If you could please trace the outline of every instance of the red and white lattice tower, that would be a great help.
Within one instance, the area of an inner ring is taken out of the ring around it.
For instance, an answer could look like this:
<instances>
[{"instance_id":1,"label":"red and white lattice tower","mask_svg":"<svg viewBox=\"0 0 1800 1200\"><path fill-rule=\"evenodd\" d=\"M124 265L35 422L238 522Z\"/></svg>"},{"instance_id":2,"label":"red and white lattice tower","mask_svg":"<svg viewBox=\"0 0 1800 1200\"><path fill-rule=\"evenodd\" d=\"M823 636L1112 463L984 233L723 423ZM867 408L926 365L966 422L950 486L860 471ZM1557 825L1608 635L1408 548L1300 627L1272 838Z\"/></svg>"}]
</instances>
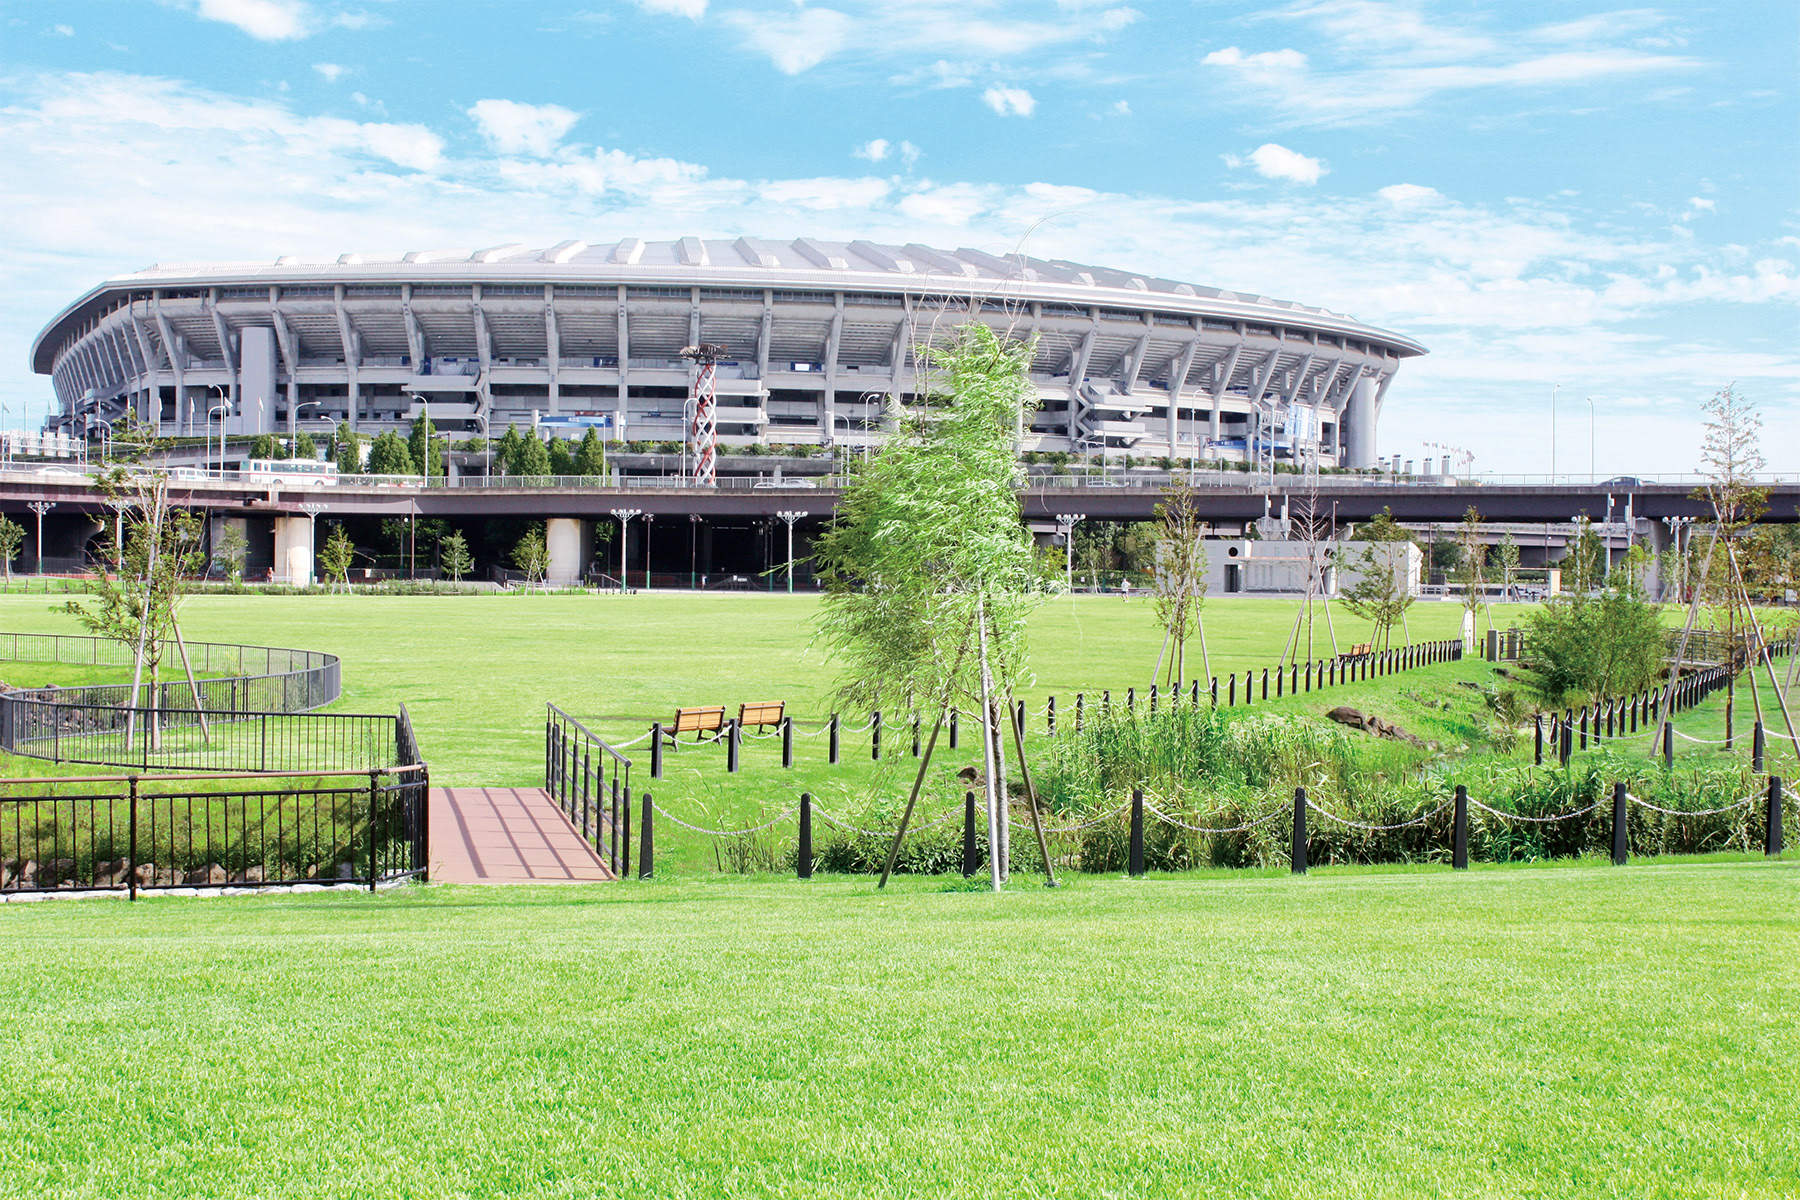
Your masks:
<instances>
[{"instance_id":1,"label":"red and white lattice tower","mask_svg":"<svg viewBox=\"0 0 1800 1200\"><path fill-rule=\"evenodd\" d=\"M695 461L693 481L696 486L714 486L716 481L717 432L715 378L717 362L725 347L708 343L682 349L682 356L694 359L698 368L693 385L694 419L689 435L694 449Z\"/></svg>"}]
</instances>

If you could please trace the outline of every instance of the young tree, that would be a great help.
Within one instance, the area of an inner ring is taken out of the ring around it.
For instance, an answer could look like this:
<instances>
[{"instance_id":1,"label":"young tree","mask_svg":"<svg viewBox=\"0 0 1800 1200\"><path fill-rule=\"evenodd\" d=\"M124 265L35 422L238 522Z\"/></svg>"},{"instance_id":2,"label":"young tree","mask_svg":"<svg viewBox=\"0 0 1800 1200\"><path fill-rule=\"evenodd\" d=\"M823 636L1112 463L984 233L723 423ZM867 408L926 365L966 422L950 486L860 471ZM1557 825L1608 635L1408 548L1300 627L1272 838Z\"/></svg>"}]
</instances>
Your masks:
<instances>
[{"instance_id":1,"label":"young tree","mask_svg":"<svg viewBox=\"0 0 1800 1200\"><path fill-rule=\"evenodd\" d=\"M407 442L407 450L415 473L419 471L421 464L429 464L425 473L430 477L440 477L446 474L446 467L443 456L443 447L428 416L422 414L412 422Z\"/></svg>"},{"instance_id":2,"label":"young tree","mask_svg":"<svg viewBox=\"0 0 1800 1200\"><path fill-rule=\"evenodd\" d=\"M1397 523L1392 516L1391 507L1385 507L1369 521L1353 529L1352 540L1383 543L1415 542L1416 540L1410 531Z\"/></svg>"},{"instance_id":3,"label":"young tree","mask_svg":"<svg viewBox=\"0 0 1800 1200\"><path fill-rule=\"evenodd\" d=\"M318 456L318 446L316 441L309 432L300 431L294 439L291 446L291 457L298 460L316 460Z\"/></svg>"},{"instance_id":4,"label":"young tree","mask_svg":"<svg viewBox=\"0 0 1800 1200\"><path fill-rule=\"evenodd\" d=\"M441 564L443 570L455 581L460 582L463 575L472 569L473 561L469 551L467 540L461 531L458 530L440 539Z\"/></svg>"},{"instance_id":5,"label":"young tree","mask_svg":"<svg viewBox=\"0 0 1800 1200\"><path fill-rule=\"evenodd\" d=\"M317 557L321 571L332 583L333 591L341 583L347 593L350 589L348 571L353 562L354 546L342 524L334 524Z\"/></svg>"},{"instance_id":6,"label":"young tree","mask_svg":"<svg viewBox=\"0 0 1800 1200\"><path fill-rule=\"evenodd\" d=\"M406 443L392 430L382 432L375 438L369 450L367 473L373 475L417 475L417 470Z\"/></svg>"},{"instance_id":7,"label":"young tree","mask_svg":"<svg viewBox=\"0 0 1800 1200\"><path fill-rule=\"evenodd\" d=\"M1349 611L1375 625L1371 644L1384 651L1391 647L1391 627L1402 622L1405 613L1415 601L1412 589L1410 542L1381 541L1377 544L1365 546L1351 568L1342 552L1336 556L1340 576L1352 569L1359 575L1355 584L1343 592L1342 599Z\"/></svg>"},{"instance_id":8,"label":"young tree","mask_svg":"<svg viewBox=\"0 0 1800 1200\"><path fill-rule=\"evenodd\" d=\"M225 569L228 579L234 586L241 583L248 549L248 540L242 528L230 522L221 522L221 527L214 540L212 561Z\"/></svg>"},{"instance_id":9,"label":"young tree","mask_svg":"<svg viewBox=\"0 0 1800 1200\"><path fill-rule=\"evenodd\" d=\"M547 569L548 557L544 527L535 522L513 548L512 557L515 564L526 577L527 590L534 583L542 580Z\"/></svg>"},{"instance_id":10,"label":"young tree","mask_svg":"<svg viewBox=\"0 0 1800 1200\"><path fill-rule=\"evenodd\" d=\"M1177 481L1164 491L1164 498L1156 507L1158 537L1153 582L1154 608L1165 631L1164 653L1168 662L1167 684L1178 687L1185 676L1185 641L1200 629L1201 612L1207 587L1208 562L1191 488L1183 481ZM1203 634L1201 640L1204 675L1211 675ZM1159 672L1164 658L1159 654Z\"/></svg>"},{"instance_id":11,"label":"young tree","mask_svg":"<svg viewBox=\"0 0 1800 1200\"><path fill-rule=\"evenodd\" d=\"M1031 543L1020 521L1014 486L1017 430L1036 401L1028 373L1033 345L1004 339L984 324L960 327L944 346L915 350L932 368L931 391L948 402L923 404L904 416L902 427L846 486L836 518L814 547L827 593L817 630L847 673L838 694L850 704L932 714L936 721L889 857L890 869L912 814L946 712L958 700L981 714L992 887L999 890L1007 874L1007 824L1002 715L1015 684L1026 672L1026 619L1043 595L1034 585ZM1039 818L1026 772L1027 796L1034 822Z\"/></svg>"},{"instance_id":12,"label":"young tree","mask_svg":"<svg viewBox=\"0 0 1800 1200\"><path fill-rule=\"evenodd\" d=\"M1487 583L1485 573L1488 548L1481 539L1481 516L1472 504L1466 510L1464 518L1458 529L1455 545L1458 551L1457 581L1463 585L1461 600L1465 615L1465 628L1473 630L1475 613L1485 604Z\"/></svg>"},{"instance_id":13,"label":"young tree","mask_svg":"<svg viewBox=\"0 0 1800 1200\"><path fill-rule=\"evenodd\" d=\"M597 477L605 474L605 466L604 447L594 427L589 427L576 452L573 473L584 477Z\"/></svg>"},{"instance_id":14,"label":"young tree","mask_svg":"<svg viewBox=\"0 0 1800 1200\"><path fill-rule=\"evenodd\" d=\"M495 460L504 474L518 474L516 467L523 450L523 439L515 425L509 424L506 432L495 444Z\"/></svg>"},{"instance_id":15,"label":"young tree","mask_svg":"<svg viewBox=\"0 0 1800 1200\"><path fill-rule=\"evenodd\" d=\"M1510 601L1513 597L1514 580L1519 569L1520 555L1519 548L1510 533L1505 533L1495 547L1493 553L1494 563L1499 572L1503 598Z\"/></svg>"},{"instance_id":16,"label":"young tree","mask_svg":"<svg viewBox=\"0 0 1800 1200\"><path fill-rule=\"evenodd\" d=\"M10 586L11 577L11 563L18 553L26 535L25 527L0 514L0 559L4 560L5 577Z\"/></svg>"},{"instance_id":17,"label":"young tree","mask_svg":"<svg viewBox=\"0 0 1800 1200\"><path fill-rule=\"evenodd\" d=\"M340 475L355 475L363 473L363 454L361 437L351 430L347 422L341 422L334 433L334 456Z\"/></svg>"},{"instance_id":18,"label":"young tree","mask_svg":"<svg viewBox=\"0 0 1800 1200\"><path fill-rule=\"evenodd\" d=\"M1577 536L1567 546L1561 563L1563 572L1562 581L1563 590L1583 595L1604 586L1606 574L1604 567L1605 548L1588 519L1584 514L1579 521Z\"/></svg>"},{"instance_id":19,"label":"young tree","mask_svg":"<svg viewBox=\"0 0 1800 1200\"><path fill-rule=\"evenodd\" d=\"M286 457L276 439L270 434L265 433L256 435L252 440L249 452L250 459L281 459Z\"/></svg>"},{"instance_id":20,"label":"young tree","mask_svg":"<svg viewBox=\"0 0 1800 1200\"><path fill-rule=\"evenodd\" d=\"M1646 601L1641 593L1631 582L1605 590L1597 595L1586 591L1568 592L1551 598L1526 617L1528 657L1520 676L1544 707L1560 708L1633 692L1649 686L1661 675L1665 642L1664 629L1656 606Z\"/></svg>"}]
</instances>

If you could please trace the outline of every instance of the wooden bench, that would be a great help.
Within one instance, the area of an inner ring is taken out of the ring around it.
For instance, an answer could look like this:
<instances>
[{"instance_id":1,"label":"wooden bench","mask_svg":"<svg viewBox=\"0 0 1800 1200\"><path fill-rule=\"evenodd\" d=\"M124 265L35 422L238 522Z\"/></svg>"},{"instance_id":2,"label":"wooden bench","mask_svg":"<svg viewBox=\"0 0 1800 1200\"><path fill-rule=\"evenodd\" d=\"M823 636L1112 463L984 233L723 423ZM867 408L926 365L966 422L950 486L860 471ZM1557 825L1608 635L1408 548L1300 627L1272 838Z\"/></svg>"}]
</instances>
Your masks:
<instances>
[{"instance_id":1,"label":"wooden bench","mask_svg":"<svg viewBox=\"0 0 1800 1200\"><path fill-rule=\"evenodd\" d=\"M1358 644L1353 646L1351 650L1338 656L1339 662L1345 662L1368 656L1371 650L1370 644Z\"/></svg>"},{"instance_id":2,"label":"wooden bench","mask_svg":"<svg viewBox=\"0 0 1800 1200\"><path fill-rule=\"evenodd\" d=\"M779 726L784 718L785 702L740 703L738 722L740 728L772 726Z\"/></svg>"},{"instance_id":3,"label":"wooden bench","mask_svg":"<svg viewBox=\"0 0 1800 1200\"><path fill-rule=\"evenodd\" d=\"M663 730L670 743L675 743L681 733L692 731L696 734L696 743L702 740L703 735L710 733L715 741L720 736L724 727L726 708L721 706L677 708L673 722Z\"/></svg>"}]
</instances>

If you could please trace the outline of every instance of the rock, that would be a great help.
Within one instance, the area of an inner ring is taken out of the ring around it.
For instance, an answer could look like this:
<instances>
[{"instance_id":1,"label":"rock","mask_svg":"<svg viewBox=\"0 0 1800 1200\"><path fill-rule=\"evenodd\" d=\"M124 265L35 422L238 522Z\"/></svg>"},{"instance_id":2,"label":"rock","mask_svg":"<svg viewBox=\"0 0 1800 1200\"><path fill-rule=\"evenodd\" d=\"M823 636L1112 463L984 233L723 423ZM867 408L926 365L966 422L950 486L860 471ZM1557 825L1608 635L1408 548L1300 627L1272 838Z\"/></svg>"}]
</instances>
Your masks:
<instances>
[{"instance_id":1,"label":"rock","mask_svg":"<svg viewBox=\"0 0 1800 1200\"><path fill-rule=\"evenodd\" d=\"M1459 680L1457 683L1459 687L1472 690L1481 690L1481 685L1475 682L1467 680Z\"/></svg>"},{"instance_id":2,"label":"rock","mask_svg":"<svg viewBox=\"0 0 1800 1200\"><path fill-rule=\"evenodd\" d=\"M40 866L37 873L37 882L39 887L53 887L71 881L75 866L75 860L71 858L60 858L47 861Z\"/></svg>"},{"instance_id":3,"label":"rock","mask_svg":"<svg viewBox=\"0 0 1800 1200\"><path fill-rule=\"evenodd\" d=\"M215 885L227 883L227 874L223 867L216 863L209 863L186 872L182 881L184 885Z\"/></svg>"},{"instance_id":4,"label":"rock","mask_svg":"<svg viewBox=\"0 0 1800 1200\"><path fill-rule=\"evenodd\" d=\"M13 859L0 864L0 888L22 888L34 886L37 866L34 860L22 860Z\"/></svg>"},{"instance_id":5,"label":"rock","mask_svg":"<svg viewBox=\"0 0 1800 1200\"><path fill-rule=\"evenodd\" d=\"M93 883L95 887L119 887L124 885L127 860L122 857L111 861L95 863Z\"/></svg>"},{"instance_id":6,"label":"rock","mask_svg":"<svg viewBox=\"0 0 1800 1200\"><path fill-rule=\"evenodd\" d=\"M126 876L128 883L134 875L137 887L146 887L155 886L156 880L156 868L154 863L138 863Z\"/></svg>"},{"instance_id":7,"label":"rock","mask_svg":"<svg viewBox=\"0 0 1800 1200\"><path fill-rule=\"evenodd\" d=\"M242 874L241 881L247 883L262 883L265 879L265 868L261 865L256 865L247 868Z\"/></svg>"},{"instance_id":8,"label":"rock","mask_svg":"<svg viewBox=\"0 0 1800 1200\"><path fill-rule=\"evenodd\" d=\"M1347 706L1338 706L1326 714L1329 719L1353 728L1363 730L1384 738L1403 741L1425 749L1426 743L1403 729L1376 716L1366 714Z\"/></svg>"},{"instance_id":9,"label":"rock","mask_svg":"<svg viewBox=\"0 0 1800 1200\"><path fill-rule=\"evenodd\" d=\"M180 876L171 868L160 868L154 870L153 883L148 886L165 887L171 887L178 886L180 882Z\"/></svg>"},{"instance_id":10,"label":"rock","mask_svg":"<svg viewBox=\"0 0 1800 1200\"><path fill-rule=\"evenodd\" d=\"M354 879L356 874L354 865L350 863L347 862L338 864L336 878L340 880L347 880Z\"/></svg>"}]
</instances>

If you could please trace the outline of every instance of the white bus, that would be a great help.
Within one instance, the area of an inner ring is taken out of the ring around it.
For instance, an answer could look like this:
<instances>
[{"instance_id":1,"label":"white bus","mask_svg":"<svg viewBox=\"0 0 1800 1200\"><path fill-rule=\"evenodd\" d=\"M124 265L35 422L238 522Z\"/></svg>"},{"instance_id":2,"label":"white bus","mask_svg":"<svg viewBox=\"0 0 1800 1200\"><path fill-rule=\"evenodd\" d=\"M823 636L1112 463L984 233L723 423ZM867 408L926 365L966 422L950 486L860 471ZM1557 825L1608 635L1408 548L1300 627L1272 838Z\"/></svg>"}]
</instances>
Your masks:
<instances>
[{"instance_id":1,"label":"white bus","mask_svg":"<svg viewBox=\"0 0 1800 1200\"><path fill-rule=\"evenodd\" d=\"M283 460L249 459L240 473L240 480L261 486L276 487L301 487L330 486L337 484L338 468L336 462L305 459Z\"/></svg>"}]
</instances>

